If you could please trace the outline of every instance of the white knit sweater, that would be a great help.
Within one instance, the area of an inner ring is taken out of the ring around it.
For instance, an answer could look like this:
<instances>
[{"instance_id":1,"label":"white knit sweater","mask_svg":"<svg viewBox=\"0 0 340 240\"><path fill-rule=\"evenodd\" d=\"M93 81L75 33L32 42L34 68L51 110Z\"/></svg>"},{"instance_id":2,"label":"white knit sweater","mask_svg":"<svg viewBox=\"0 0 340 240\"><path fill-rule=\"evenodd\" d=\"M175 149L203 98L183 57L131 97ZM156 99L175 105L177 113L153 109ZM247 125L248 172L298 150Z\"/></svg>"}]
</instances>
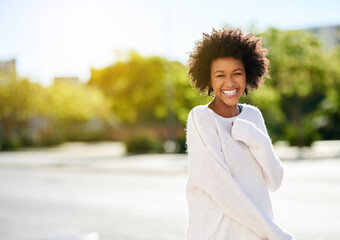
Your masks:
<instances>
[{"instance_id":1,"label":"white knit sweater","mask_svg":"<svg viewBox=\"0 0 340 240\"><path fill-rule=\"evenodd\" d=\"M187 122L187 142L189 162L189 174L187 186L187 198L189 210L189 219L187 231L187 240L258 240L262 239L277 240L293 239L292 237L276 224L273 219L273 214L268 189L274 191L280 186L283 175L283 170L280 160L274 153L271 141L268 135L261 112L256 108L250 105L242 104L242 111L238 116L230 118L224 118L214 112L207 105L196 106L190 113Z\"/></svg>"}]
</instances>

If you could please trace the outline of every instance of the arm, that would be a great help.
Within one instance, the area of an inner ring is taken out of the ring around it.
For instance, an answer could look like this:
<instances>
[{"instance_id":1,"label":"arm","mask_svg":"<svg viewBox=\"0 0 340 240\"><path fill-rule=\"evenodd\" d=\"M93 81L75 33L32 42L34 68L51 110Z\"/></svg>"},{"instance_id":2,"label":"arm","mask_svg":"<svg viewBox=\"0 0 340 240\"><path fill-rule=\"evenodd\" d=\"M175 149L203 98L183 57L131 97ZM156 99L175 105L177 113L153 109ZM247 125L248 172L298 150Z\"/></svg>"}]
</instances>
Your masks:
<instances>
[{"instance_id":1,"label":"arm","mask_svg":"<svg viewBox=\"0 0 340 240\"><path fill-rule=\"evenodd\" d=\"M191 151L195 152L195 156L199 159L192 159L191 164L200 165L190 168L195 172L191 172L193 184L211 196L213 200L217 203L225 214L229 216L242 225L252 230L258 235L262 237L267 237L272 240L276 240L291 239L291 236L278 227L273 221L261 212L245 193L232 176L230 171L227 166L223 163L224 156L220 149L220 144L216 130L213 125L214 120L206 116L195 116L195 112L191 112L189 116L187 128L188 134L188 150L190 159Z\"/></svg>"},{"instance_id":2,"label":"arm","mask_svg":"<svg viewBox=\"0 0 340 240\"><path fill-rule=\"evenodd\" d=\"M237 118L234 122L231 133L234 140L241 141L248 145L251 152L255 158L262 167L265 181L269 190L274 192L281 184L283 176L283 168L281 162L274 152L271 141L267 133L263 120L262 116L260 116L259 127L261 128L256 127L254 124L246 120Z\"/></svg>"}]
</instances>

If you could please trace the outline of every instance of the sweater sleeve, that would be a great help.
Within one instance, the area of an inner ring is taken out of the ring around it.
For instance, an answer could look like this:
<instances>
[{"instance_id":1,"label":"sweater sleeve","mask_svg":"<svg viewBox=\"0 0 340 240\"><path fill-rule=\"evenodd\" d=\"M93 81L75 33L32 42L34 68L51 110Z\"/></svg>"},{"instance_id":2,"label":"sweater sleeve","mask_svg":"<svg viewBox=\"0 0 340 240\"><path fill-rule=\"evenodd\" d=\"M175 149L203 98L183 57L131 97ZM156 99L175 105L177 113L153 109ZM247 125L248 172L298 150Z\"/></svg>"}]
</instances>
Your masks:
<instances>
[{"instance_id":1,"label":"sweater sleeve","mask_svg":"<svg viewBox=\"0 0 340 240\"><path fill-rule=\"evenodd\" d=\"M220 147L221 143L218 139L218 135L211 116L199 114L203 116L197 116L193 110L189 115L187 127L188 141L188 151L190 159L191 150L195 152L194 156L198 159L190 160L191 164L200 165L191 168L193 172L190 173L194 179L192 180L194 185L207 193L220 207L224 213L242 225L250 229L262 238L267 238L271 240L285 240L291 239L290 235L282 230L274 221L260 211L243 190L233 177L230 171L224 162L224 157Z\"/></svg>"},{"instance_id":2,"label":"sweater sleeve","mask_svg":"<svg viewBox=\"0 0 340 240\"><path fill-rule=\"evenodd\" d=\"M260 124L260 129L251 122L243 119L237 118L234 122L231 133L233 138L238 141L241 141L248 145L251 152L262 168L264 177L267 187L270 191L274 191L278 189L281 184L283 176L283 168L280 160L275 153L270 139L265 128L264 123ZM263 129L261 131L261 125Z\"/></svg>"}]
</instances>

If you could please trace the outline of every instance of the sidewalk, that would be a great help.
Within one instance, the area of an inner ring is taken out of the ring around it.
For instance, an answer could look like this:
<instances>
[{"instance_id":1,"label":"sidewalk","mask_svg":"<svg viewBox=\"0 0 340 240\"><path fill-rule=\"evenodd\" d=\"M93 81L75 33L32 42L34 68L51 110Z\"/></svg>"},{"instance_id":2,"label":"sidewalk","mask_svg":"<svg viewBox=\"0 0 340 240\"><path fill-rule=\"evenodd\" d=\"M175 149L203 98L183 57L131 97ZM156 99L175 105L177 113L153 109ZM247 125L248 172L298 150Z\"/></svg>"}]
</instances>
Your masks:
<instances>
[{"instance_id":1,"label":"sidewalk","mask_svg":"<svg viewBox=\"0 0 340 240\"><path fill-rule=\"evenodd\" d=\"M68 143L59 147L42 149L27 149L22 151L10 152L0 152L0 167L13 168L29 168L70 170L85 171L135 172L152 173L187 173L187 158L186 154L153 154L131 155L126 155L124 145L118 142L102 142L100 143ZM291 147L283 142L276 143L274 147L276 153L283 161L288 160L301 160L306 159L310 160L317 159L331 159L340 158L340 141L317 141L309 148L305 147L303 148Z\"/></svg>"},{"instance_id":2,"label":"sidewalk","mask_svg":"<svg viewBox=\"0 0 340 240\"><path fill-rule=\"evenodd\" d=\"M278 142L274 145L275 153L279 156L281 160L288 160L317 159L321 159L340 158L340 140L328 140L326 141L317 141L313 143L311 147L303 147L301 148L288 146L287 142L281 142L283 141Z\"/></svg>"},{"instance_id":3,"label":"sidewalk","mask_svg":"<svg viewBox=\"0 0 340 240\"><path fill-rule=\"evenodd\" d=\"M122 143L116 142L105 142L103 143L68 143L56 148L38 149L28 149L23 151L9 152L0 152L0 167L11 168L48 169L72 170L83 171L117 172L152 173L187 173L187 156L184 154L152 154L130 155L125 155L125 149Z\"/></svg>"}]
</instances>

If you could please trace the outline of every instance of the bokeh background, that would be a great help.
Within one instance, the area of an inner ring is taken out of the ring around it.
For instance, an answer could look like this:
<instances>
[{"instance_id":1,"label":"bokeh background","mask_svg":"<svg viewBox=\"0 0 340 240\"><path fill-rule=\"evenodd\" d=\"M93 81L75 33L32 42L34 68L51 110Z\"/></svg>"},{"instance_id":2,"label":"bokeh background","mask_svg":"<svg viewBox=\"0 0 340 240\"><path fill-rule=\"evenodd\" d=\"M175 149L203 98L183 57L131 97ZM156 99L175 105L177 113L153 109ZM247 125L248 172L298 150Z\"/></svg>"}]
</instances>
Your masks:
<instances>
[{"instance_id":1,"label":"bokeh background","mask_svg":"<svg viewBox=\"0 0 340 240\"><path fill-rule=\"evenodd\" d=\"M333 169L339 169L340 146L340 1L250 1L134 0L123 1L113 0L30 0L0 0L0 171L2 214L0 213L0 238L5 239L172 239L184 239L186 219L185 194L186 159L185 154L185 126L188 113L195 106L213 100L191 87L185 66L189 53L204 32L210 33L213 28L233 27L262 37L264 45L269 49L270 75L262 88L243 97L241 101L258 106L263 113L268 130L279 154L288 168L288 185L277 200L283 223L302 239L330 239L340 235L338 231L340 208L337 203L340 179ZM302 209L306 200L311 198L316 199L314 205L305 209L296 222L292 220L293 209ZM319 229L306 215L312 207L317 212L315 218L327 219ZM70 189L67 183L79 180L88 183L88 188L77 185ZM44 214L35 222L30 220L43 204ZM93 215L83 213L82 204L90 204ZM57 182L54 194L44 192ZM155 196L164 205L156 205L149 196ZM134 211L131 198L141 200ZM167 205L167 201L177 203L177 211ZM120 225L113 229L102 222L104 221ZM97 219L103 216L103 220L89 220L84 223L83 216ZM25 193L36 192L36 198L29 198ZM319 205L328 204L329 208L316 210ZM164 213L172 215L172 220L160 216ZM30 226L18 233L16 227ZM325 199L314 198L323 192ZM103 200L105 196L114 201L109 203ZM66 212L74 207L77 213ZM70 198L65 197L65 192L72 193ZM307 194L300 189L311 189ZM310 182L318 183L314 189ZM44 221L46 226L38 227ZM93 234L83 235L93 230ZM135 184L142 183L137 189ZM97 182L99 186L90 183Z\"/></svg>"},{"instance_id":2,"label":"bokeh background","mask_svg":"<svg viewBox=\"0 0 340 240\"><path fill-rule=\"evenodd\" d=\"M340 56L339 1L333 1L305 1L280 3L264 1L253 2L213 1L206 2L184 1L40 1L1 1L0 24L1 29L0 60L1 88L0 93L1 149L6 150L29 146L52 145L68 141L83 141L124 140L141 141L149 144L153 151L162 151L161 144L168 139L174 139L183 144L185 121L190 110L194 105L206 103L212 99L202 96L190 86L185 66L186 61L195 41L201 39L203 32L211 32L212 28L237 27L263 37L264 45L270 49L271 78L267 79L265 87L241 100L259 106L263 113L273 140L287 140L290 145L307 146L316 140L340 138L339 110Z\"/></svg>"}]
</instances>

